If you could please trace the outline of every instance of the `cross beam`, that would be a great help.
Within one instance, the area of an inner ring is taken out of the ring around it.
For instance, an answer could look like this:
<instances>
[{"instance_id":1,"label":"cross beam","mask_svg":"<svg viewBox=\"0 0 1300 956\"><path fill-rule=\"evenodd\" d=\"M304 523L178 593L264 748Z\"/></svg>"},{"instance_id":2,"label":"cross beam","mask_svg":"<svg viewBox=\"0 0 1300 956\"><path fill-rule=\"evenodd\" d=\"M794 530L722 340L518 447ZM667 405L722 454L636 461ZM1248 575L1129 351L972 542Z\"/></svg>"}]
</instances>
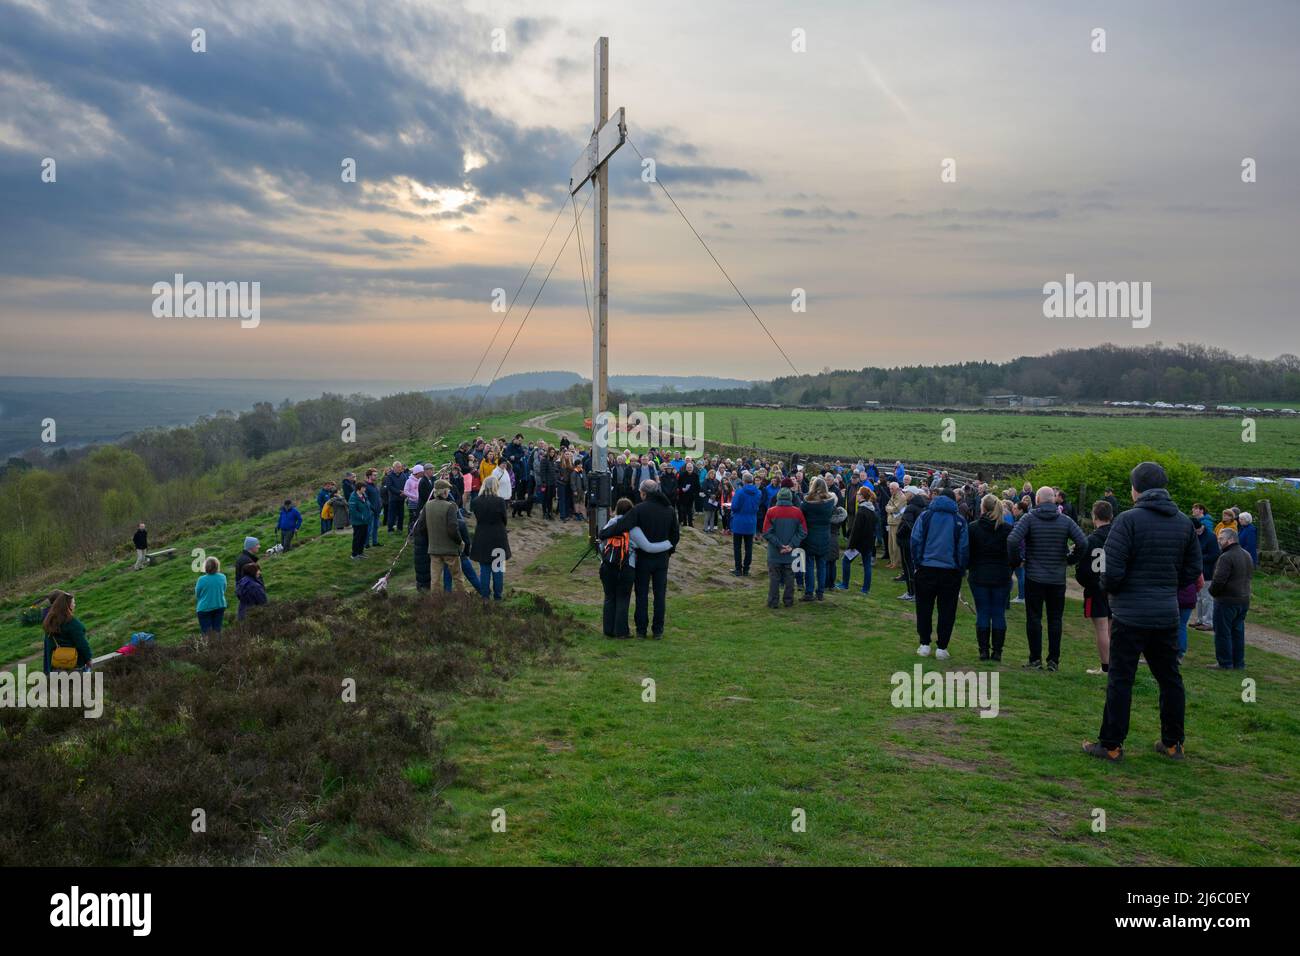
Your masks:
<instances>
[{"instance_id":1,"label":"cross beam","mask_svg":"<svg viewBox=\"0 0 1300 956\"><path fill-rule=\"evenodd\" d=\"M611 119L608 111L609 37L600 37L594 47L594 114L593 131L583 153L571 170L570 191L573 195L589 180L593 186L593 275L595 302L593 329L592 420L592 486L597 494L595 507L588 510L591 517L589 531L594 542L596 532L606 521L609 493L607 406L608 360L608 159L626 142L627 134L624 109L620 107Z\"/></svg>"}]
</instances>

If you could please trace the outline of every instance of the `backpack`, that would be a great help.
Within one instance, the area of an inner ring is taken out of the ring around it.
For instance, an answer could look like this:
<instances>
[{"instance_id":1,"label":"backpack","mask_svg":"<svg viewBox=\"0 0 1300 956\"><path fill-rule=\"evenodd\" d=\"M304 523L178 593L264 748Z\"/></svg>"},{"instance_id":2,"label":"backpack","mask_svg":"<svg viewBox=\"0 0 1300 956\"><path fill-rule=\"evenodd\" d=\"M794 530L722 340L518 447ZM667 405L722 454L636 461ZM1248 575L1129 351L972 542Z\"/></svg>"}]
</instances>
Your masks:
<instances>
[{"instance_id":1,"label":"backpack","mask_svg":"<svg viewBox=\"0 0 1300 956\"><path fill-rule=\"evenodd\" d=\"M601 548L603 560L621 569L626 563L630 550L630 534L625 532L621 534L612 536L603 542Z\"/></svg>"},{"instance_id":2,"label":"backpack","mask_svg":"<svg viewBox=\"0 0 1300 956\"><path fill-rule=\"evenodd\" d=\"M924 560L925 553L929 530L932 523L932 513L927 509L920 518L923 526L920 551L913 559L918 562ZM960 535L965 522L959 513L953 516L953 559L955 565L960 559Z\"/></svg>"},{"instance_id":3,"label":"backpack","mask_svg":"<svg viewBox=\"0 0 1300 956\"><path fill-rule=\"evenodd\" d=\"M56 645L51 654L50 662L52 670L65 671L75 671L78 666L78 653L75 646L64 646L60 644L58 635L51 634L50 637Z\"/></svg>"}]
</instances>

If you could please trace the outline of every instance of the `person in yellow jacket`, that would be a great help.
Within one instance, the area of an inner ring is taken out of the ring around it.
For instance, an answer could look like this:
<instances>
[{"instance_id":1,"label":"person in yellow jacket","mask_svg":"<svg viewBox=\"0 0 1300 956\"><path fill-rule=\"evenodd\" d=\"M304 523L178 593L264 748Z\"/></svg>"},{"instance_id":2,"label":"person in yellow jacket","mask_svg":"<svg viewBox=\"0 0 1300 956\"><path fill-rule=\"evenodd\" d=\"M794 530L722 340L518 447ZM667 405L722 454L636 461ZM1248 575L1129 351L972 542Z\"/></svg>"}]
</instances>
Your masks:
<instances>
[{"instance_id":1,"label":"person in yellow jacket","mask_svg":"<svg viewBox=\"0 0 1300 956\"><path fill-rule=\"evenodd\" d=\"M490 447L485 453L479 467L480 486L488 479L496 468L498 463L498 456L494 447Z\"/></svg>"},{"instance_id":2,"label":"person in yellow jacket","mask_svg":"<svg viewBox=\"0 0 1300 956\"><path fill-rule=\"evenodd\" d=\"M907 498L901 491L897 482L890 482L889 486L891 495L886 507L889 557L889 568L896 569L900 567L900 555L897 537L903 513L907 506Z\"/></svg>"},{"instance_id":3,"label":"person in yellow jacket","mask_svg":"<svg viewBox=\"0 0 1300 956\"><path fill-rule=\"evenodd\" d=\"M1230 508L1222 511L1222 520L1215 525L1214 532L1216 538L1225 529L1232 529L1236 534L1239 530L1237 516L1237 512Z\"/></svg>"}]
</instances>

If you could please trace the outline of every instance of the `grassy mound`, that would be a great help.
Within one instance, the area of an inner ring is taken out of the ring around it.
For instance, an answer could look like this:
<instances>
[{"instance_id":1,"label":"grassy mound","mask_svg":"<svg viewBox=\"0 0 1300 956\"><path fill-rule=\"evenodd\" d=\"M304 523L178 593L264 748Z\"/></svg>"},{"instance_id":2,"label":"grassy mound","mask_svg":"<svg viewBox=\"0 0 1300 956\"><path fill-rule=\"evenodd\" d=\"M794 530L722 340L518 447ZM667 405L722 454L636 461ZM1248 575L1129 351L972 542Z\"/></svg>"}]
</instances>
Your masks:
<instances>
[{"instance_id":1,"label":"grassy mound","mask_svg":"<svg viewBox=\"0 0 1300 956\"><path fill-rule=\"evenodd\" d=\"M525 596L516 604L487 606L475 596L372 597L349 603L330 598L269 606L212 640L192 639L182 646L150 648L105 670L103 717L87 720L79 710L0 710L0 776L7 782L0 806L0 865L91 865L258 861L273 859L287 848L309 849L325 836L372 848L385 841L413 845L429 802L455 776L436 725L451 695L490 695L525 663L554 661L564 650L569 622L540 598ZM206 812L206 832L193 832L194 809ZM355 702L344 701L345 682L355 681Z\"/></svg>"}]
</instances>

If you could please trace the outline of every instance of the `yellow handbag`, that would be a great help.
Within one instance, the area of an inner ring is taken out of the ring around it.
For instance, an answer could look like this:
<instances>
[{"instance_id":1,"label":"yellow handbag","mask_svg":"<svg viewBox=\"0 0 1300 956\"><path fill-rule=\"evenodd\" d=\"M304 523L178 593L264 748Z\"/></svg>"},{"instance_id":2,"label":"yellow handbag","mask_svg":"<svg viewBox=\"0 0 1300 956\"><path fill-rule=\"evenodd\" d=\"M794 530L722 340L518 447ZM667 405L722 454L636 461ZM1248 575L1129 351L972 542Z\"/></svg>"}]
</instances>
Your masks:
<instances>
[{"instance_id":1,"label":"yellow handbag","mask_svg":"<svg viewBox=\"0 0 1300 956\"><path fill-rule=\"evenodd\" d=\"M78 653L76 647L67 647L60 645L56 636L50 635L57 645L51 654L51 666L52 670L73 671L78 668Z\"/></svg>"}]
</instances>

